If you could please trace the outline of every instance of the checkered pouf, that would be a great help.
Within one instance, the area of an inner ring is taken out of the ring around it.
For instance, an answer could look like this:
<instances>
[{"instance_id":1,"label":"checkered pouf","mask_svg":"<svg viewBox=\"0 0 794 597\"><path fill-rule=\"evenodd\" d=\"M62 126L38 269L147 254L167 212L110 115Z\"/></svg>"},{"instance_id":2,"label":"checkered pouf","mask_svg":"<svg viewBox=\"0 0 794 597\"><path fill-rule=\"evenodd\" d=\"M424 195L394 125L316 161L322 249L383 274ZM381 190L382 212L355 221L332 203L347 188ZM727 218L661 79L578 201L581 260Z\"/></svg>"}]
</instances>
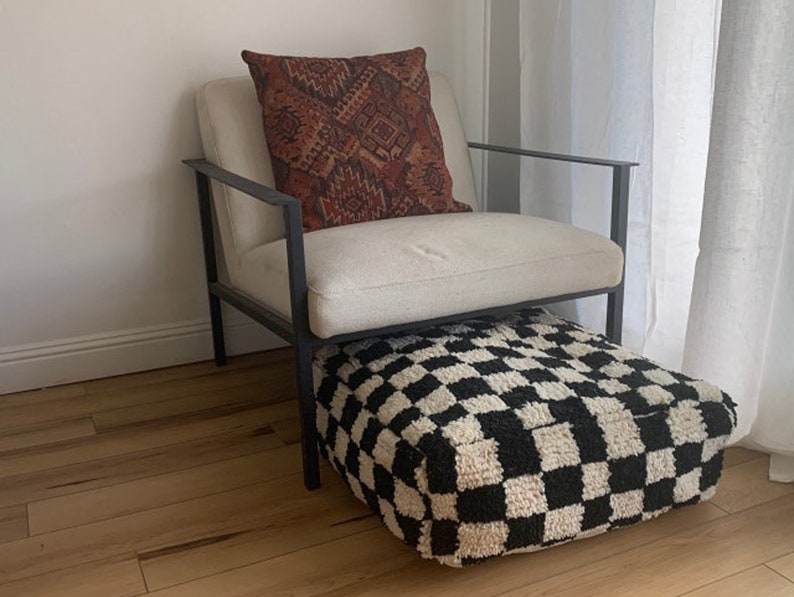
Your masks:
<instances>
[{"instance_id":1,"label":"checkered pouf","mask_svg":"<svg viewBox=\"0 0 794 597\"><path fill-rule=\"evenodd\" d=\"M375 338L322 349L314 358L318 432L327 458L359 498L367 503L393 533L426 557L457 567L507 553L535 550L652 518L672 508L695 503L713 496L721 472L723 448L735 424L735 410L730 398L713 385L664 369L590 331L535 308L502 319L486 318L432 328L413 334Z\"/></svg>"}]
</instances>

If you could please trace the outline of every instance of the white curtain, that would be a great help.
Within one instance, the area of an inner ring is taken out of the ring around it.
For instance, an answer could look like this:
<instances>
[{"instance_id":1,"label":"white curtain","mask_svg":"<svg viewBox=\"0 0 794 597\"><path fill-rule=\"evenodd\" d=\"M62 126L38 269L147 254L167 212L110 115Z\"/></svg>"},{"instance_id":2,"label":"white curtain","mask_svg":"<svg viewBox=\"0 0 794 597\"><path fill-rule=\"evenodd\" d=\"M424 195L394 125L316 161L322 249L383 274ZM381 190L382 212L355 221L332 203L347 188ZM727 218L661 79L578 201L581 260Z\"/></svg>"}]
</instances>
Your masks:
<instances>
[{"instance_id":1,"label":"white curtain","mask_svg":"<svg viewBox=\"0 0 794 597\"><path fill-rule=\"evenodd\" d=\"M521 0L521 67L522 145L529 147L640 161L632 176L628 237L624 344L672 368L681 368L699 231L708 142L718 13L716 0L691 0L656 2L649 0ZM521 165L522 210L606 233L609 219L610 170L591 167L554 165L526 160ZM604 314L603 299L589 299L564 308L563 313L597 329L603 328Z\"/></svg>"},{"instance_id":2,"label":"white curtain","mask_svg":"<svg viewBox=\"0 0 794 597\"><path fill-rule=\"evenodd\" d=\"M653 3L624 1L615 5L603 0L585 2L526 0L520 4L521 138L524 147L597 156L608 155L641 162L643 166L632 178L628 245L624 337L625 345L642 350L645 335L648 258L647 233L649 229L652 140L652 115L651 86ZM521 207L523 212L575 224L581 227L607 233L609 224L610 169L526 159L521 162ZM595 329L604 329L605 298L599 297L553 308L563 315L574 318Z\"/></svg>"},{"instance_id":3,"label":"white curtain","mask_svg":"<svg viewBox=\"0 0 794 597\"><path fill-rule=\"evenodd\" d=\"M747 442L773 453L770 477L794 482L794 236L792 208L794 201L794 4L789 0L765 0L761 3L725 0L723 8L711 138L700 244L685 355L685 371L716 380L739 401L739 425L735 437L748 436Z\"/></svg>"},{"instance_id":4,"label":"white curtain","mask_svg":"<svg viewBox=\"0 0 794 597\"><path fill-rule=\"evenodd\" d=\"M793 387L794 336L790 210L794 156L792 145L791 54L793 47L790 0L747 2L708 0L521 0L521 104L522 146L641 161L632 178L627 264L624 344L665 365L718 383L740 402L739 427L734 437L775 452L773 476L782 479L788 462L782 456L794 453L794 399L788 389ZM588 167L551 166L527 160L522 165L522 211L569 221L577 226L607 232L609 173ZM563 313L597 329L603 325L603 303L590 298L562 308Z\"/></svg>"}]
</instances>

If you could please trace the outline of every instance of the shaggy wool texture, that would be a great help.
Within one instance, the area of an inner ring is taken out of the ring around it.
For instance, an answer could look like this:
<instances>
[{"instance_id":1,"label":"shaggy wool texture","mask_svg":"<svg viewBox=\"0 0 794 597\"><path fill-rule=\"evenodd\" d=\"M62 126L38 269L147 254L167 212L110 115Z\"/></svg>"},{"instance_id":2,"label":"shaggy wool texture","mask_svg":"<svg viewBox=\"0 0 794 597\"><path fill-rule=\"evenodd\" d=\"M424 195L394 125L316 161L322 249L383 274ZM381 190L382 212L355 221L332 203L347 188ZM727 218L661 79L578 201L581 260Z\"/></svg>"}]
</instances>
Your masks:
<instances>
[{"instance_id":1,"label":"shaggy wool texture","mask_svg":"<svg viewBox=\"0 0 794 597\"><path fill-rule=\"evenodd\" d=\"M534 308L501 319L485 318L431 328L412 334L377 338L324 348L314 357L318 432L326 457L358 497L377 513L391 532L425 556L455 567L505 554L536 550L653 518L668 510L708 499L714 494L721 471L723 449L735 423L735 408L730 398L713 385L665 369L588 330Z\"/></svg>"}]
</instances>

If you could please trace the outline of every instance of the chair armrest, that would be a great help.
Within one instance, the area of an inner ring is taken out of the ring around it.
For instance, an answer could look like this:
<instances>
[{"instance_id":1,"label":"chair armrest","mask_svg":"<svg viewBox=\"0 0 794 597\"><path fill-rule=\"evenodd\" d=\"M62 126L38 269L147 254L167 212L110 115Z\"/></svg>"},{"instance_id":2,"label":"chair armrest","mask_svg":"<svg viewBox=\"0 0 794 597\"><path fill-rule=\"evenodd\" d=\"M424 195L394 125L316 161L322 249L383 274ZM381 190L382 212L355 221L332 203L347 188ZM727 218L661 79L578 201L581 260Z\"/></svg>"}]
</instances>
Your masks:
<instances>
[{"instance_id":1,"label":"chair armrest","mask_svg":"<svg viewBox=\"0 0 794 597\"><path fill-rule=\"evenodd\" d=\"M269 205L282 208L288 264L288 275L292 316L291 332L282 322L274 320L267 323L269 328L291 342L299 335L306 337L310 334L308 316L308 292L303 235L302 208L300 200L226 170L203 159L189 159L182 162L196 171L196 180L202 224L202 231L207 271L207 279L210 287L219 286L215 261L215 249L213 229L211 218L211 189L209 179L215 179Z\"/></svg>"},{"instance_id":2,"label":"chair armrest","mask_svg":"<svg viewBox=\"0 0 794 597\"><path fill-rule=\"evenodd\" d=\"M533 150L486 144L475 142L468 142L470 148L529 157L601 166L611 167L613 172L612 179L610 238L621 248L625 255L627 242L629 187L631 168L639 165L639 163L537 151ZM606 326L608 335L619 342L622 336L622 318L624 294L625 257L624 258L624 272L619 287L608 295L607 320Z\"/></svg>"},{"instance_id":3,"label":"chair armrest","mask_svg":"<svg viewBox=\"0 0 794 597\"><path fill-rule=\"evenodd\" d=\"M613 168L613 186L611 200L612 213L610 231L610 238L623 249L625 254L626 246L630 171L632 167L639 166L638 162L621 161L553 153L474 142L467 142L471 148L530 157L609 167Z\"/></svg>"},{"instance_id":4,"label":"chair armrest","mask_svg":"<svg viewBox=\"0 0 794 597\"><path fill-rule=\"evenodd\" d=\"M602 166L615 167L624 166L629 167L638 166L640 163L634 162L622 161L554 153L518 148L474 142L469 142L468 145L471 148L530 157L553 160Z\"/></svg>"},{"instance_id":5,"label":"chair armrest","mask_svg":"<svg viewBox=\"0 0 794 597\"><path fill-rule=\"evenodd\" d=\"M189 159L182 162L197 171L211 178L235 188L256 199L273 206L287 206L293 204L300 206L299 200L276 190L243 177L209 162L204 159Z\"/></svg>"}]
</instances>

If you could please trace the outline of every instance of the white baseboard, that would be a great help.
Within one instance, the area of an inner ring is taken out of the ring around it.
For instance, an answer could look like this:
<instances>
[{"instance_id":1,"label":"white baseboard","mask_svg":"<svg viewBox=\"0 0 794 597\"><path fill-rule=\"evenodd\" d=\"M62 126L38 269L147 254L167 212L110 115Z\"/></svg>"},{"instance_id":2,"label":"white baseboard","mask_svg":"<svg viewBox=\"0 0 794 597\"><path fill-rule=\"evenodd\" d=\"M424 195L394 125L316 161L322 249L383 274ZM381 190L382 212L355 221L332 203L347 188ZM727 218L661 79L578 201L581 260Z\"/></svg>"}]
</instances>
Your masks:
<instances>
[{"instance_id":1,"label":"white baseboard","mask_svg":"<svg viewBox=\"0 0 794 597\"><path fill-rule=\"evenodd\" d=\"M205 360L212 358L212 345L210 325L206 319L172 323L19 346L0 348L0 394L28 390ZM287 345L284 341L249 319L227 317L225 328L227 353L233 355L271 349Z\"/></svg>"}]
</instances>

